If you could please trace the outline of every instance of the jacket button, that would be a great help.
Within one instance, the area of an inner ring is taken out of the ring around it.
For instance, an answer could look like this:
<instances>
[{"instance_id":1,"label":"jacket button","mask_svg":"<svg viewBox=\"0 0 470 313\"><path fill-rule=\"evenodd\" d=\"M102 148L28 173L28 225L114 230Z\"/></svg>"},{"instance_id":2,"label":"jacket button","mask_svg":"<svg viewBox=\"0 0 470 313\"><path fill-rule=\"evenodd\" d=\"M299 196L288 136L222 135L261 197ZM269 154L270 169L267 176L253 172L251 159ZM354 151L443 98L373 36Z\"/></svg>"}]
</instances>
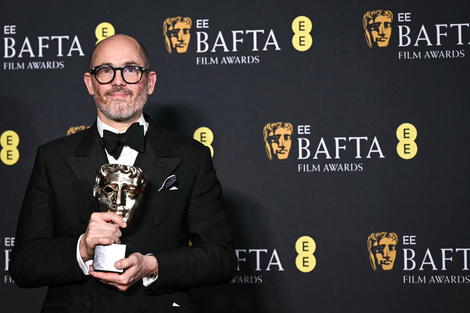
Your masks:
<instances>
[{"instance_id":1,"label":"jacket button","mask_svg":"<svg viewBox=\"0 0 470 313\"><path fill-rule=\"evenodd\" d=\"M139 305L138 308L139 312L146 312L147 310L147 306L145 305Z\"/></svg>"},{"instance_id":2,"label":"jacket button","mask_svg":"<svg viewBox=\"0 0 470 313\"><path fill-rule=\"evenodd\" d=\"M88 222L88 220L86 218L82 217L81 216L80 221L82 224L87 224Z\"/></svg>"},{"instance_id":3,"label":"jacket button","mask_svg":"<svg viewBox=\"0 0 470 313\"><path fill-rule=\"evenodd\" d=\"M93 304L90 302L88 302L85 304L85 308L88 310L92 310L93 308Z\"/></svg>"},{"instance_id":4,"label":"jacket button","mask_svg":"<svg viewBox=\"0 0 470 313\"><path fill-rule=\"evenodd\" d=\"M156 225L158 225L162 222L161 221L160 217L156 217L153 219L153 223Z\"/></svg>"}]
</instances>

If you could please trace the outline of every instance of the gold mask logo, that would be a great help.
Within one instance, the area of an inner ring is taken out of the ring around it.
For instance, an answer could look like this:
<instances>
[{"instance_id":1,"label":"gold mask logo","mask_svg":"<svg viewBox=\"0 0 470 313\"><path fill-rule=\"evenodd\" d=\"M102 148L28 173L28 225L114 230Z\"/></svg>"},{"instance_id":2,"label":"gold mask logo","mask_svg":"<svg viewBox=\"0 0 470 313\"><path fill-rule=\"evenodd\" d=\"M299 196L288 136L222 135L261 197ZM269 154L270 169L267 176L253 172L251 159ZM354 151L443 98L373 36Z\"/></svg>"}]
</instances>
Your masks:
<instances>
[{"instance_id":1,"label":"gold mask logo","mask_svg":"<svg viewBox=\"0 0 470 313\"><path fill-rule=\"evenodd\" d=\"M392 31L391 24L393 20L393 13L388 10L377 10L375 11L369 11L364 14L363 19L363 25L365 33L366 42L370 48L376 47L380 47L380 48L388 46Z\"/></svg>"},{"instance_id":2,"label":"gold mask logo","mask_svg":"<svg viewBox=\"0 0 470 313\"><path fill-rule=\"evenodd\" d=\"M69 128L67 132L67 136L71 135L78 132L86 129L90 127L91 126L80 125L82 126L73 126Z\"/></svg>"},{"instance_id":3,"label":"gold mask logo","mask_svg":"<svg viewBox=\"0 0 470 313\"><path fill-rule=\"evenodd\" d=\"M188 17L183 17L174 17L168 18L164 21L163 26L163 32L166 48L169 54L172 54L174 50L178 53L186 53L188 48L191 37L190 31L192 26L192 20Z\"/></svg>"},{"instance_id":4,"label":"gold mask logo","mask_svg":"<svg viewBox=\"0 0 470 313\"><path fill-rule=\"evenodd\" d=\"M276 159L279 160L284 160L288 158L292 143L293 127L291 123L279 122L274 123L269 123L265 125L263 132L263 136L267 155L270 160Z\"/></svg>"},{"instance_id":5,"label":"gold mask logo","mask_svg":"<svg viewBox=\"0 0 470 313\"><path fill-rule=\"evenodd\" d=\"M396 233L382 232L379 232L370 234L367 240L367 245L369 253L369 257L371 265L374 271L388 271L393 269L394 264L396 257L396 248L398 241L398 237Z\"/></svg>"}]
</instances>

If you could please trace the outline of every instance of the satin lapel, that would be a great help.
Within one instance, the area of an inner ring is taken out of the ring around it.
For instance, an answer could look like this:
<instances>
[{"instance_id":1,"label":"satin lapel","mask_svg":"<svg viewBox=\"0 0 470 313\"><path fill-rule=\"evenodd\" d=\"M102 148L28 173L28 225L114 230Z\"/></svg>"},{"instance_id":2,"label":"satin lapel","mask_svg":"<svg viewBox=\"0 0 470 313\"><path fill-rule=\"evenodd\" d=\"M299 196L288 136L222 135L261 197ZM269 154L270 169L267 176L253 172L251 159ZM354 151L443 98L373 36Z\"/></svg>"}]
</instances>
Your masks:
<instances>
[{"instance_id":1,"label":"satin lapel","mask_svg":"<svg viewBox=\"0 0 470 313\"><path fill-rule=\"evenodd\" d=\"M84 131L85 133L74 155L65 156L65 160L73 173L77 178L87 194L94 200L92 192L97 171L100 166L108 162L105 152L99 141L99 135L95 124L89 129Z\"/></svg>"},{"instance_id":2,"label":"satin lapel","mask_svg":"<svg viewBox=\"0 0 470 313\"><path fill-rule=\"evenodd\" d=\"M146 135L145 152L139 153L134 166L140 167L147 176L148 179L152 188L157 188L161 182L162 182L169 176L174 173L176 169L182 161L182 158L177 157L173 157L170 149L165 138L151 120L145 115L147 121L149 122L149 128Z\"/></svg>"}]
</instances>

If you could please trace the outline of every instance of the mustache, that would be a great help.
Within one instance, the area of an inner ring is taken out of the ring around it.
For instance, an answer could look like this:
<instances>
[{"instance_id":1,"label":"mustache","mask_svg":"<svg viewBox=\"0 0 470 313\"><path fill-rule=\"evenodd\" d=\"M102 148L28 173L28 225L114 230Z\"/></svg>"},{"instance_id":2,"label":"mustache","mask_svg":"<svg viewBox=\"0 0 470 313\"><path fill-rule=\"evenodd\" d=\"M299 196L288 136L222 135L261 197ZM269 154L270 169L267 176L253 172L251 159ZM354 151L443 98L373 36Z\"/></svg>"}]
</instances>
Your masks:
<instances>
[{"instance_id":1,"label":"mustache","mask_svg":"<svg viewBox=\"0 0 470 313\"><path fill-rule=\"evenodd\" d=\"M132 90L126 88L122 86L115 86L110 90L106 91L105 94L106 96L110 95L114 93L125 93L132 96L133 94Z\"/></svg>"}]
</instances>

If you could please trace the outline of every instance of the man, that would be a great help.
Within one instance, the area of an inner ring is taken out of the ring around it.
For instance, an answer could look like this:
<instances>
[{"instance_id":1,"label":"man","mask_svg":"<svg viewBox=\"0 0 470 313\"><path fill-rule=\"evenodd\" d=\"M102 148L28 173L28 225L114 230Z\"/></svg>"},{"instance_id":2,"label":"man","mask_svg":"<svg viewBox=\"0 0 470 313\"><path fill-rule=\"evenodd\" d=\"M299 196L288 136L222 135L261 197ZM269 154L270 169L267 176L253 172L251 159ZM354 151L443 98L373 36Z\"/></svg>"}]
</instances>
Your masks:
<instances>
[{"instance_id":1,"label":"man","mask_svg":"<svg viewBox=\"0 0 470 313\"><path fill-rule=\"evenodd\" d=\"M290 150L291 149L293 128L291 123L276 122L278 123L269 123L264 127L263 134L267 156L271 160L275 157L279 160L283 160L288 158Z\"/></svg>"},{"instance_id":2,"label":"man","mask_svg":"<svg viewBox=\"0 0 470 313\"><path fill-rule=\"evenodd\" d=\"M392 31L391 24L393 20L393 12L386 10L379 10L375 11L370 11L366 12L363 18L363 23L365 34L366 42L370 48L375 47L386 47L388 46Z\"/></svg>"},{"instance_id":3,"label":"man","mask_svg":"<svg viewBox=\"0 0 470 313\"><path fill-rule=\"evenodd\" d=\"M377 233L372 233L368 238L367 242L370 260L372 268L376 271L385 271L393 269L394 262L396 258L396 246L398 242L398 236L394 233L382 232Z\"/></svg>"},{"instance_id":4,"label":"man","mask_svg":"<svg viewBox=\"0 0 470 313\"><path fill-rule=\"evenodd\" d=\"M220 186L207 148L197 142L156 127L148 116L142 115L147 96L152 94L156 83L156 73L150 70L146 50L138 41L126 35L115 35L100 42L91 55L90 70L83 76L88 91L95 99L98 115L96 123L90 128L39 147L31 178L25 196L18 223L15 246L11 254L10 275L20 287L50 286L41 312L167 312L174 306L186 307L189 313L193 311L188 291L192 287L226 282L233 277L237 263L232 246L232 237L224 212ZM149 179L141 208L129 228L121 217L113 212L96 212L93 185L98 168L104 163L118 163L140 167ZM95 245L107 245L120 242L122 236L128 248L128 257L115 262L115 268L124 269L124 274L92 271L91 267ZM124 146L116 145L111 133L124 133L136 140L117 138ZM168 177L174 177L171 188L165 183Z\"/></svg>"},{"instance_id":5,"label":"man","mask_svg":"<svg viewBox=\"0 0 470 313\"><path fill-rule=\"evenodd\" d=\"M167 50L171 54L175 49L177 53L186 53L190 40L191 35L190 30L192 26L192 20L188 17L174 17L172 18L168 18L164 21L163 26L163 33Z\"/></svg>"}]
</instances>

